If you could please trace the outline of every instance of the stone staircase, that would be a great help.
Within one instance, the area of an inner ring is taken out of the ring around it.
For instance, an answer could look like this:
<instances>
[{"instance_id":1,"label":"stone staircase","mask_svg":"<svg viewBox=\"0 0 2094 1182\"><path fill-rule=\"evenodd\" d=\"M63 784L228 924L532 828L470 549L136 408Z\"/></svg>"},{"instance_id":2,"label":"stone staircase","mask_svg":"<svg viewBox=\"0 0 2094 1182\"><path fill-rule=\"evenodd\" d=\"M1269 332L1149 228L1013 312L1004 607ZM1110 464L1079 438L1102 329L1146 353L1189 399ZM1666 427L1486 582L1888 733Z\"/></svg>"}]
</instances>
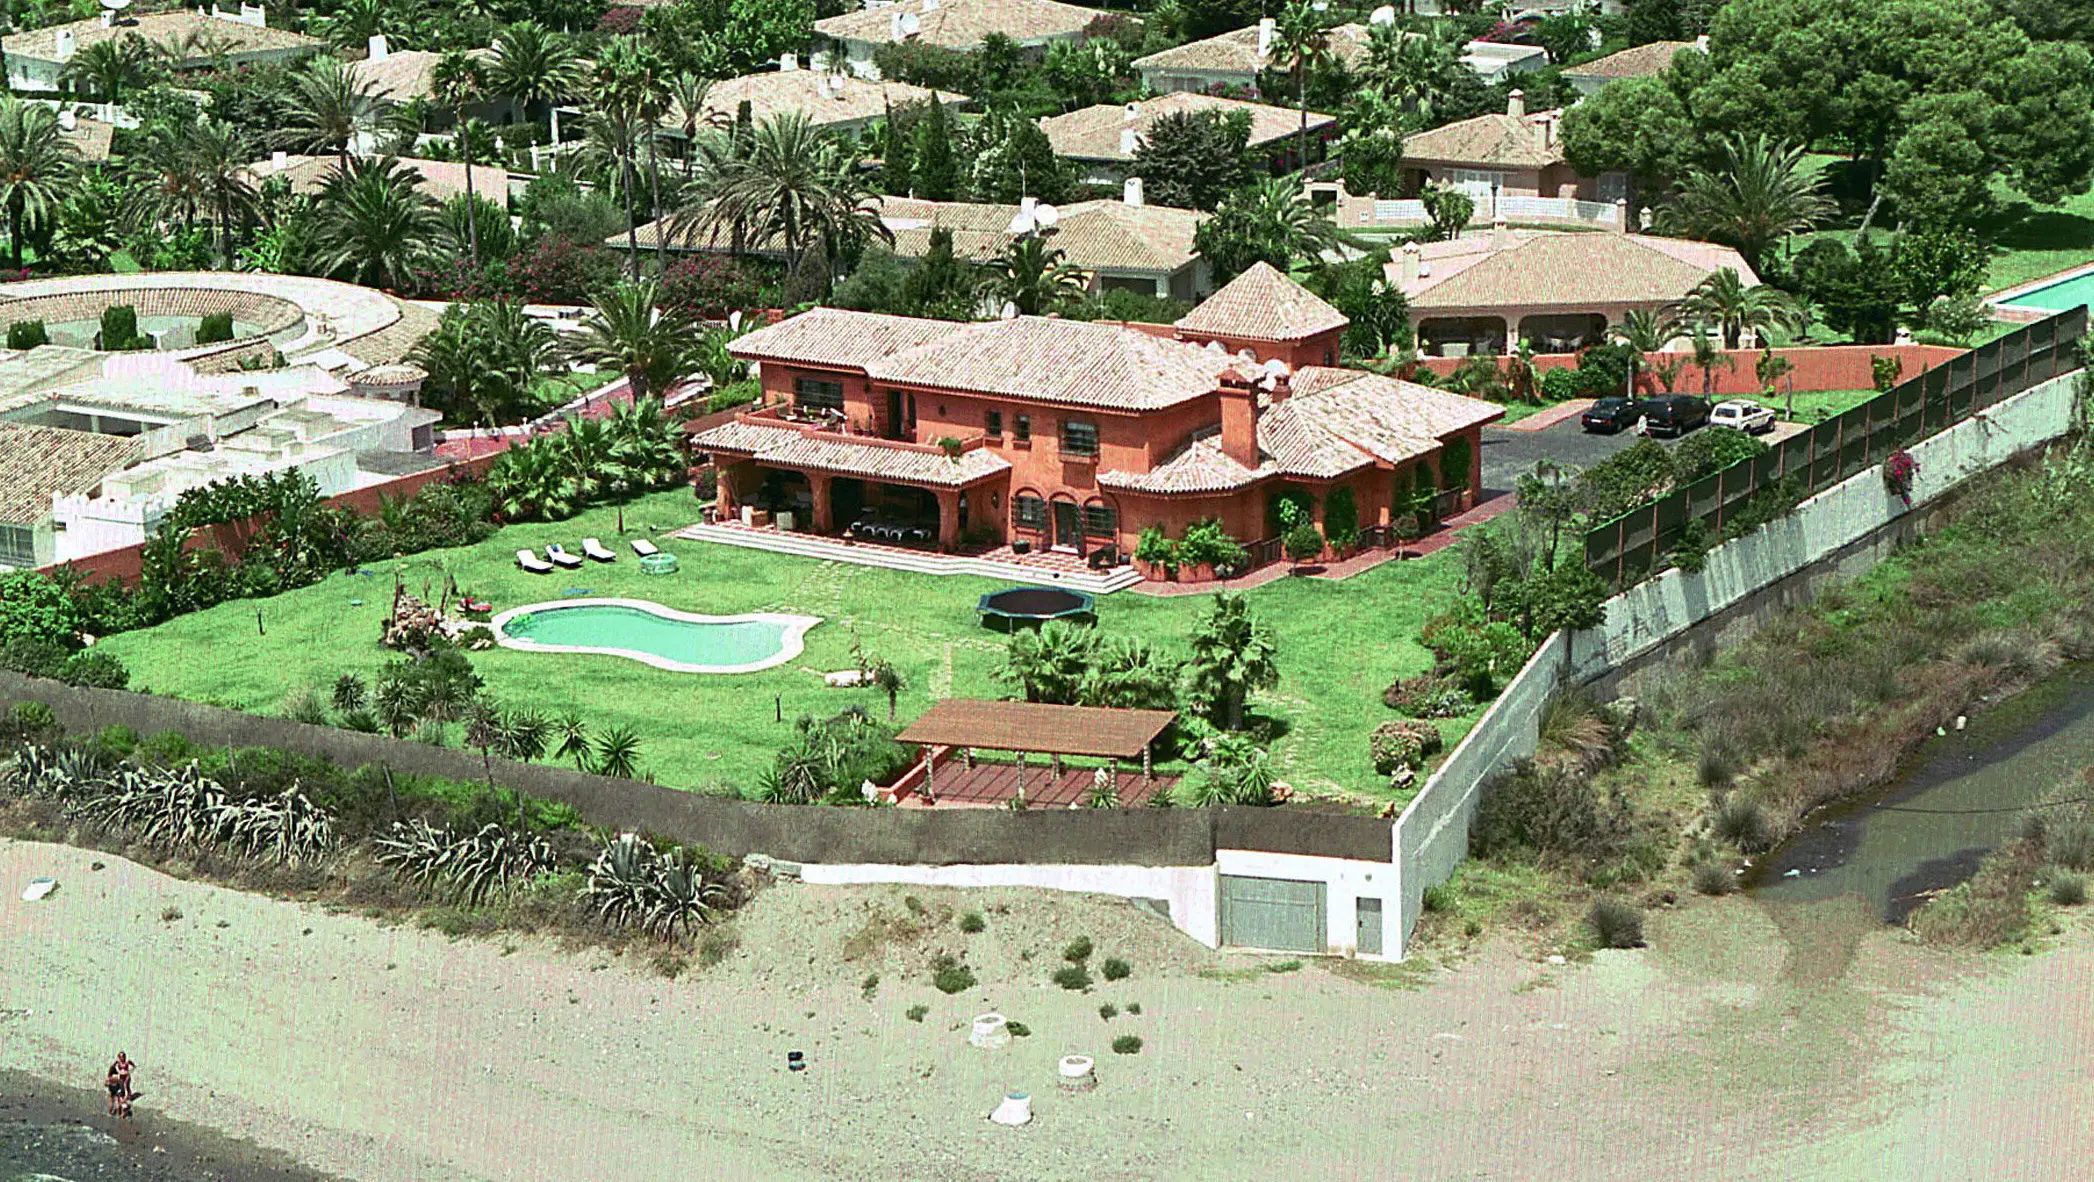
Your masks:
<instances>
[{"instance_id":1,"label":"stone staircase","mask_svg":"<svg viewBox=\"0 0 2094 1182\"><path fill-rule=\"evenodd\" d=\"M849 544L811 534L755 530L733 525L698 523L674 533L677 538L717 543L803 557L940 576L965 575L1033 585L1063 587L1096 595L1108 595L1142 582L1141 577L1130 567L1121 566L1105 571L1057 571L1009 561L953 555L866 544Z\"/></svg>"}]
</instances>

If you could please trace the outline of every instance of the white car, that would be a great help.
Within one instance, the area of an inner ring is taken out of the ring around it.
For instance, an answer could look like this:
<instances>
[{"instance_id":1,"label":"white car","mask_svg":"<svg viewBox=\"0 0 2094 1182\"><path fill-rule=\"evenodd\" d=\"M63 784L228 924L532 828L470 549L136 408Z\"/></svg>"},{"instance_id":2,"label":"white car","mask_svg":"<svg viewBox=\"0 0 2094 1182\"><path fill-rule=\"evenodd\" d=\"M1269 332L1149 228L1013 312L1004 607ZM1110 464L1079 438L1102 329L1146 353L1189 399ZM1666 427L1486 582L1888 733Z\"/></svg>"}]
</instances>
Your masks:
<instances>
[{"instance_id":1,"label":"white car","mask_svg":"<svg viewBox=\"0 0 2094 1182\"><path fill-rule=\"evenodd\" d=\"M1771 431L1775 423L1775 411L1750 400L1732 399L1718 403L1711 412L1710 425L1728 427L1754 434Z\"/></svg>"}]
</instances>

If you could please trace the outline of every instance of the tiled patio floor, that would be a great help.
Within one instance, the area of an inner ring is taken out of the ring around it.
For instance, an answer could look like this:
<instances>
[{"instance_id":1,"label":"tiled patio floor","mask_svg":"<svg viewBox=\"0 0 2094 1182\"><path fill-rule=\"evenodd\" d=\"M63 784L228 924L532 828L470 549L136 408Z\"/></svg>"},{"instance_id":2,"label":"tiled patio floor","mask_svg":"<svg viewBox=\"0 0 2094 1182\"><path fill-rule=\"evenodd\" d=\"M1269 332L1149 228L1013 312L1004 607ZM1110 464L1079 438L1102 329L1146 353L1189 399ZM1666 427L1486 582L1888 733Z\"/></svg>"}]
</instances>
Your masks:
<instances>
[{"instance_id":1,"label":"tiled patio floor","mask_svg":"<svg viewBox=\"0 0 2094 1182\"><path fill-rule=\"evenodd\" d=\"M914 793L904 794L898 802L903 807L997 807L1007 805L1018 793L1021 781L1017 764L979 760L971 770L956 763L940 765L934 777L936 805L928 805ZM1058 779L1045 759L1039 759L1029 765L1024 776L1024 794L1028 807L1055 808L1081 807L1088 801L1094 778L1093 768L1066 768ZM1122 808L1144 805L1160 792L1167 792L1176 784L1178 777L1156 775L1145 781L1138 770L1120 772L1118 788Z\"/></svg>"}]
</instances>

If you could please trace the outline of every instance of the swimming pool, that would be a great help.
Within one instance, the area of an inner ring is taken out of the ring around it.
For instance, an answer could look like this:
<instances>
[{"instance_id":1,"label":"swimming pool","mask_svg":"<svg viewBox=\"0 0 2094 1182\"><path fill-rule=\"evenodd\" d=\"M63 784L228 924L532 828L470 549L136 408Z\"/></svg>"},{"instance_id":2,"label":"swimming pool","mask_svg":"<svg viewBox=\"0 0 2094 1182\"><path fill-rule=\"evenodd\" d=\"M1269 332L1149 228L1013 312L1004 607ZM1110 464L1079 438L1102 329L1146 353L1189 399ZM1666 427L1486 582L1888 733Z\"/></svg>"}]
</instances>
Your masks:
<instances>
[{"instance_id":1,"label":"swimming pool","mask_svg":"<svg viewBox=\"0 0 2094 1182\"><path fill-rule=\"evenodd\" d=\"M635 660L668 671L692 673L744 673L770 668L795 659L803 650L805 633L820 622L819 618L775 613L757 613L723 617L682 612L647 601L623 599L578 599L521 606L499 614L489 623L500 646L521 651L610 655Z\"/></svg>"},{"instance_id":2,"label":"swimming pool","mask_svg":"<svg viewBox=\"0 0 2094 1182\"><path fill-rule=\"evenodd\" d=\"M2094 306L2094 269L2086 269L2053 282L1998 300L1999 305L2052 312L2064 311L2084 306Z\"/></svg>"}]
</instances>

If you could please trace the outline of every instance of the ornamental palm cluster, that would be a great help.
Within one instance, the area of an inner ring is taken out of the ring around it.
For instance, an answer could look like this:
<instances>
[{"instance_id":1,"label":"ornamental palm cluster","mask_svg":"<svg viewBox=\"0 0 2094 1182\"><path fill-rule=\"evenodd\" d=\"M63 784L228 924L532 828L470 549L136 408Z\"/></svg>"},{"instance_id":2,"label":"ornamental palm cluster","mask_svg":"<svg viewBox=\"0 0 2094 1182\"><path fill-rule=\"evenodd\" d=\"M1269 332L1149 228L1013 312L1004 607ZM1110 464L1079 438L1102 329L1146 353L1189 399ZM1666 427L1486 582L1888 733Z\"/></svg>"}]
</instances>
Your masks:
<instances>
[{"instance_id":1,"label":"ornamental palm cluster","mask_svg":"<svg viewBox=\"0 0 2094 1182\"><path fill-rule=\"evenodd\" d=\"M338 843L335 819L295 782L276 796L234 801L218 782L204 775L195 762L176 768L151 767L127 762L105 771L85 754L23 744L0 769L0 786L20 796L56 800L72 815L125 834L161 853L218 853L283 865L312 863L332 852Z\"/></svg>"},{"instance_id":2,"label":"ornamental palm cluster","mask_svg":"<svg viewBox=\"0 0 2094 1182\"><path fill-rule=\"evenodd\" d=\"M587 908L600 920L611 927L636 928L663 940L685 938L731 902L731 891L723 882L708 880L698 857L678 847L665 852L629 833L607 842L589 870L583 894Z\"/></svg>"},{"instance_id":3,"label":"ornamental palm cluster","mask_svg":"<svg viewBox=\"0 0 2094 1182\"><path fill-rule=\"evenodd\" d=\"M418 819L394 824L387 835L374 840L376 861L431 896L449 897L470 906L477 906L556 867L553 847L541 837L520 833L492 823L468 834Z\"/></svg>"},{"instance_id":4,"label":"ornamental palm cluster","mask_svg":"<svg viewBox=\"0 0 2094 1182\"><path fill-rule=\"evenodd\" d=\"M666 413L658 400L650 398L616 409L610 419L569 419L565 430L537 438L503 452L489 471L486 483L494 495L496 511L507 520L561 520L591 504L666 487L684 478L688 469L681 421Z\"/></svg>"}]
</instances>

